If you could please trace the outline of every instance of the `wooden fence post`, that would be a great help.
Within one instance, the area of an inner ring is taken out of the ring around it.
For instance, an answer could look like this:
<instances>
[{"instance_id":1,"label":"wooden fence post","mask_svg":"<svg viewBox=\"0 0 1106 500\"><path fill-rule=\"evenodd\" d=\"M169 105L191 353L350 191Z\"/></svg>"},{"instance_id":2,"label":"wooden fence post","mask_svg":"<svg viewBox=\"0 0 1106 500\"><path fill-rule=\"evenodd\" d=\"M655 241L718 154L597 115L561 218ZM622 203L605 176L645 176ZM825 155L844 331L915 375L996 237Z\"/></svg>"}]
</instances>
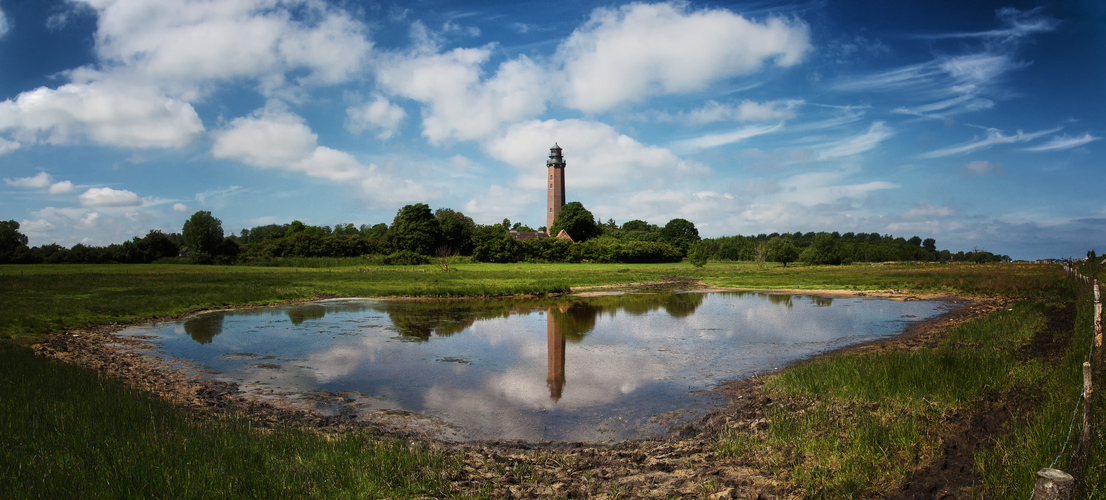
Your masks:
<instances>
[{"instance_id":1,"label":"wooden fence post","mask_svg":"<svg viewBox=\"0 0 1106 500\"><path fill-rule=\"evenodd\" d=\"M1081 446L1080 448L1085 455L1089 455L1089 450L1091 430L1091 409L1093 402L1092 366L1090 362L1083 362L1084 403L1083 427L1081 438Z\"/></svg>"},{"instance_id":2,"label":"wooden fence post","mask_svg":"<svg viewBox=\"0 0 1106 500\"><path fill-rule=\"evenodd\" d=\"M1069 474L1057 469L1047 468L1038 471L1033 497L1034 500L1068 500L1072 497L1074 482L1074 478Z\"/></svg>"},{"instance_id":3,"label":"wooden fence post","mask_svg":"<svg viewBox=\"0 0 1106 500\"><path fill-rule=\"evenodd\" d=\"M1093 288L1094 288L1094 342L1095 362L1101 364L1103 360L1103 323L1102 306L1100 294L1100 288L1097 280L1095 280Z\"/></svg>"}]
</instances>

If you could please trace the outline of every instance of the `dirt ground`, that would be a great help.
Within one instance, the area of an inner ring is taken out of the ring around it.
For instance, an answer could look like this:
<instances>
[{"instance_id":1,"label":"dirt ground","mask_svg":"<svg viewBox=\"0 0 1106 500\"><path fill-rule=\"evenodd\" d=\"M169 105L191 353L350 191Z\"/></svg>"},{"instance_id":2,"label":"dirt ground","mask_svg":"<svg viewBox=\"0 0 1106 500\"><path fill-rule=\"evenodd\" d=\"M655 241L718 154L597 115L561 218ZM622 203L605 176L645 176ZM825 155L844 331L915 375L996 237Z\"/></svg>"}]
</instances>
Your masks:
<instances>
[{"instance_id":1,"label":"dirt ground","mask_svg":"<svg viewBox=\"0 0 1106 500\"><path fill-rule=\"evenodd\" d=\"M58 333L33 348L41 354L67 362L87 366L156 393L203 416L229 411L238 412L260 423L308 425L329 433L358 428L373 434L429 442L431 446L465 454L465 467L452 478L451 490L457 496L484 494L497 498L659 498L764 499L802 498L802 494L772 472L755 469L738 458L723 459L716 454L714 443L721 430L763 427L763 413L774 401L761 395L761 377L752 377L724 384L716 390L724 404L698 420L670 430L670 438L630 441L615 444L565 443L529 443L506 441L455 443L434 439L440 429L432 422L411 414L365 411L350 394L321 393L299 398L279 398L233 384L205 379L196 368L167 362L141 352L150 347L145 339L115 335L128 325L116 324ZM886 498L969 498L966 488L980 480L972 473L972 457L978 446L985 446L999 434L1012 414L1023 412L1034 398L1028 389L1014 394L991 394L979 413L955 416L954 432L945 437L945 458L915 471L909 485L886 493ZM844 349L848 354L897 349L916 349L939 341L948 330L964 322L1008 306L1002 298L959 299L959 305L934 320L915 323L899 336ZM1068 322L1063 309L1049 314L1048 327L1021 354L1027 357L1047 356L1061 347ZM634 287L639 290L706 290L701 283L676 279ZM923 296L889 291L865 294L903 300L954 298L947 296ZM614 289L588 289L585 294L611 293ZM826 295L862 295L831 291ZM799 294L823 293L803 290Z\"/></svg>"}]
</instances>

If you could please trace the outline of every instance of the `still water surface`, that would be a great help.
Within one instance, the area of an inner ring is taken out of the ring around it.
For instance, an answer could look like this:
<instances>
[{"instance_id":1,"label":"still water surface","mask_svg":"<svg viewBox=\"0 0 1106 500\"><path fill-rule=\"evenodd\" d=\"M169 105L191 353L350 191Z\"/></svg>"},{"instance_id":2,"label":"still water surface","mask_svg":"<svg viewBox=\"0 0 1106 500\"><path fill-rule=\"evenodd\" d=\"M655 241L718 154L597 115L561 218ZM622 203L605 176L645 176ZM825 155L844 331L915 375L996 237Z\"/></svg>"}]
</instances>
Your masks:
<instances>
[{"instance_id":1,"label":"still water surface","mask_svg":"<svg viewBox=\"0 0 1106 500\"><path fill-rule=\"evenodd\" d=\"M713 407L708 391L721 382L771 370L827 350L901 333L907 322L928 319L946 310L950 303L732 292L643 294L527 300L444 302L342 299L268 308L201 313L178 321L130 328L122 334L153 336L160 345L159 355L196 362L205 367L206 376L285 394L302 394L317 391L352 391L369 408L417 412L445 423L454 438L589 441L617 440L662 434L668 425L697 418Z\"/></svg>"}]
</instances>

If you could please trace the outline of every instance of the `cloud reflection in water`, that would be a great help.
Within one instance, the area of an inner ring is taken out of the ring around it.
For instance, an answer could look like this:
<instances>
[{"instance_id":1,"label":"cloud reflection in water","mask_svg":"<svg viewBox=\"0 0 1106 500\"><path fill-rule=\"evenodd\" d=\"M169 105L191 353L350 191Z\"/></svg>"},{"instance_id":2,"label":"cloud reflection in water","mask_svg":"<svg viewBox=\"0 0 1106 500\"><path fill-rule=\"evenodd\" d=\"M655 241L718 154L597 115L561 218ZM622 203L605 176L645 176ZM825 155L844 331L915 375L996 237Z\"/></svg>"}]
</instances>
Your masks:
<instances>
[{"instance_id":1,"label":"cloud reflection in water","mask_svg":"<svg viewBox=\"0 0 1106 500\"><path fill-rule=\"evenodd\" d=\"M273 308L211 312L166 324L132 328L127 332L159 336L167 354L197 361L218 372L219 378L291 392L348 390L364 394L374 408L410 410L447 420L469 438L549 439L595 441L645 436L665 430L649 423L653 416L684 409L690 419L710 409L710 397L693 393L723 381L774 368L829 349L901 331L904 317L922 321L943 311L943 303L918 301L906 302L856 298L832 299L817 297L732 292L707 294L641 294L525 300L416 302L343 299Z\"/></svg>"}]
</instances>

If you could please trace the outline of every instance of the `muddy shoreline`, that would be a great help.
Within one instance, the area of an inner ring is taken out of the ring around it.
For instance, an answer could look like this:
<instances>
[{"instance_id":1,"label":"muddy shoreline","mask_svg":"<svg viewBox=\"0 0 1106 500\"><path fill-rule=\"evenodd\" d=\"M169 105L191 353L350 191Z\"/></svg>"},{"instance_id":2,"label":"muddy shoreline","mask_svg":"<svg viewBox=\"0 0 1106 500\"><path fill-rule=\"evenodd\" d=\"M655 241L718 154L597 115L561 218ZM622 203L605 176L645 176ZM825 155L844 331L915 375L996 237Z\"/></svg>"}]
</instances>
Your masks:
<instances>
[{"instance_id":1,"label":"muddy shoreline","mask_svg":"<svg viewBox=\"0 0 1106 500\"><path fill-rule=\"evenodd\" d=\"M235 413L262 424L308 426L324 432L360 431L371 435L428 442L431 446L465 454L465 467L452 480L452 490L458 495L485 493L498 498L593 497L664 498L674 496L722 498L801 498L801 492L792 491L771 474L748 467L740 458L719 460L713 444L719 433L728 429L755 429L764 425L763 412L773 401L761 395L762 377L754 376L720 385L713 393L722 404L696 421L670 429L668 438L627 441L611 444L577 443L532 443L500 440L457 443L437 439L445 430L440 423L406 412L366 411L353 395L334 392L319 392L292 398L205 378L197 368L142 353L153 348L148 339L116 335L121 330L136 324L148 324L176 318L157 318L135 323L106 325L57 333L32 348L39 354L96 370L158 394L203 419ZM1007 298L960 298L949 295L923 295L894 291L866 292L798 290L751 290L756 292L835 296L863 296L905 300L957 300L957 305L935 319L913 323L901 335L852 346L819 355L823 356L921 348L939 341L948 330L966 321L1006 307ZM654 283L582 289L580 295L643 291L736 291L706 287L694 280L672 279Z\"/></svg>"}]
</instances>

